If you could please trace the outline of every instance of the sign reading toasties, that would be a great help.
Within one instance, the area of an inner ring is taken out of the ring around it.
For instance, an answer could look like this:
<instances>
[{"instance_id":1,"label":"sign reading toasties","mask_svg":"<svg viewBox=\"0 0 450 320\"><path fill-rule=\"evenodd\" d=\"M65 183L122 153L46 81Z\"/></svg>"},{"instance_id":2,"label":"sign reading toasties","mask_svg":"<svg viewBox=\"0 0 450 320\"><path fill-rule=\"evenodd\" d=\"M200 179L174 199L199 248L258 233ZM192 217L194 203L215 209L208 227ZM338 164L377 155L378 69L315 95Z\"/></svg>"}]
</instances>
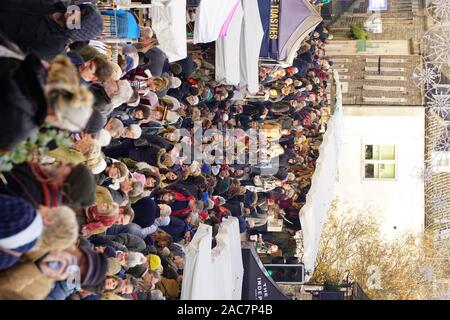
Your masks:
<instances>
[{"instance_id":1,"label":"sign reading toasties","mask_svg":"<svg viewBox=\"0 0 450 320\"><path fill-rule=\"evenodd\" d=\"M277 40L279 35L279 30L280 4L280 0L271 0L270 15L269 40Z\"/></svg>"}]
</instances>

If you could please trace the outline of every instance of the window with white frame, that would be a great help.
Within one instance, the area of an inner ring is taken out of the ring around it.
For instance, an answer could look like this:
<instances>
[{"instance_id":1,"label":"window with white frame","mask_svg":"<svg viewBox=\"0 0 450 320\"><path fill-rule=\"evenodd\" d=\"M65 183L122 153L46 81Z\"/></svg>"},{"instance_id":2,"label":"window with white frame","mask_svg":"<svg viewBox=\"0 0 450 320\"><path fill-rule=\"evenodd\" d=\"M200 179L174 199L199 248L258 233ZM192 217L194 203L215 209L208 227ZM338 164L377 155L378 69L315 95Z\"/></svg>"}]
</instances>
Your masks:
<instances>
[{"instance_id":1,"label":"window with white frame","mask_svg":"<svg viewBox=\"0 0 450 320\"><path fill-rule=\"evenodd\" d=\"M397 149L396 145L378 144L364 144L364 180L392 180L396 179L397 175Z\"/></svg>"}]
</instances>

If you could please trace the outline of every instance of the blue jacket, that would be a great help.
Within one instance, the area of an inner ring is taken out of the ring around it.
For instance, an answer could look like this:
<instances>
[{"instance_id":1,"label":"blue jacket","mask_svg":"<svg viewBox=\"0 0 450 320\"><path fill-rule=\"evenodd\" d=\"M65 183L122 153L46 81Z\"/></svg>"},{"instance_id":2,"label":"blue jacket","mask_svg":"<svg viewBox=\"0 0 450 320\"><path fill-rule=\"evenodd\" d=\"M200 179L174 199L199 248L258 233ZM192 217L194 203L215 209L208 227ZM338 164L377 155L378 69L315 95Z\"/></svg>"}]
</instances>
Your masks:
<instances>
[{"instance_id":1,"label":"blue jacket","mask_svg":"<svg viewBox=\"0 0 450 320\"><path fill-rule=\"evenodd\" d=\"M68 282L66 281L58 281L57 283L56 281L54 287L50 293L47 297L46 300L64 300L72 294L76 292L75 288L70 289L68 286Z\"/></svg>"},{"instance_id":2,"label":"blue jacket","mask_svg":"<svg viewBox=\"0 0 450 320\"><path fill-rule=\"evenodd\" d=\"M180 241L184 238L184 234L188 231L192 233L192 226L187 223L183 220L179 218L172 216L171 215L169 224L170 225L158 227L168 233L172 236L174 242L176 242Z\"/></svg>"}]
</instances>

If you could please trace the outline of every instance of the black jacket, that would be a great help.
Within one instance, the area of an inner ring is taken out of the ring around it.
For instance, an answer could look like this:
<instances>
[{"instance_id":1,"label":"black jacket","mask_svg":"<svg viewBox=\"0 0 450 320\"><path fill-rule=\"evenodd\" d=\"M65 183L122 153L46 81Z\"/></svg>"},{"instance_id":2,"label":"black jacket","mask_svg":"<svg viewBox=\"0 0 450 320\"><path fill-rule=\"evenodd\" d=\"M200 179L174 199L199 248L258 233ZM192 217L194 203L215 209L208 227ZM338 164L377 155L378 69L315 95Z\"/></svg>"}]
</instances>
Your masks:
<instances>
[{"instance_id":1,"label":"black jacket","mask_svg":"<svg viewBox=\"0 0 450 320\"><path fill-rule=\"evenodd\" d=\"M178 100L182 100L186 98L189 95L190 91L190 87L191 87L189 83L185 81L183 81L179 88L173 89L169 89L167 93L168 95L173 97L177 99Z\"/></svg>"},{"instance_id":2,"label":"black jacket","mask_svg":"<svg viewBox=\"0 0 450 320\"><path fill-rule=\"evenodd\" d=\"M121 190L114 190L110 188L108 188L109 193L110 192L114 202L120 205L125 201L128 200L128 196Z\"/></svg>"},{"instance_id":3,"label":"black jacket","mask_svg":"<svg viewBox=\"0 0 450 320\"><path fill-rule=\"evenodd\" d=\"M157 76L161 76L163 73L164 66L167 60L167 55L160 49L156 47L153 47L143 54L141 52L139 55L142 59L142 61L150 71L152 75L152 76L156 77Z\"/></svg>"},{"instance_id":4,"label":"black jacket","mask_svg":"<svg viewBox=\"0 0 450 320\"><path fill-rule=\"evenodd\" d=\"M0 194L5 194L22 198L31 203L37 208L39 205L50 206L56 206L61 204L59 190L50 186L49 184L41 183L40 179L44 180L46 178L40 178L37 173L35 168L34 168L28 163L22 163L24 164L17 165L9 172L5 172L4 175L7 184L0 180Z\"/></svg>"},{"instance_id":5,"label":"black jacket","mask_svg":"<svg viewBox=\"0 0 450 320\"><path fill-rule=\"evenodd\" d=\"M1 114L0 123L0 149L5 150L9 150L13 148L22 141L27 139L33 131L43 124L47 114L47 103L44 95L42 82L37 74L43 71L39 60L35 56L30 55L23 61L7 58L0 58L0 110Z\"/></svg>"},{"instance_id":6,"label":"black jacket","mask_svg":"<svg viewBox=\"0 0 450 320\"><path fill-rule=\"evenodd\" d=\"M136 236L129 234L120 234L118 235L106 235L105 238L120 244L126 247L129 251L136 252L140 252L146 249L146 244L144 240Z\"/></svg>"},{"instance_id":7,"label":"black jacket","mask_svg":"<svg viewBox=\"0 0 450 320\"><path fill-rule=\"evenodd\" d=\"M94 96L94 102L93 109L96 110L106 117L111 112L110 107L111 100L102 86L98 84L90 84L89 89Z\"/></svg>"},{"instance_id":8,"label":"black jacket","mask_svg":"<svg viewBox=\"0 0 450 320\"><path fill-rule=\"evenodd\" d=\"M47 113L47 102L43 91L46 74L46 72L38 58L34 55L29 55L22 61L11 58L0 58L0 150L10 150L19 143L28 138L33 131L43 124ZM0 38L0 45L7 45L7 40Z\"/></svg>"},{"instance_id":9,"label":"black jacket","mask_svg":"<svg viewBox=\"0 0 450 320\"><path fill-rule=\"evenodd\" d=\"M127 274L131 275L138 279L141 278L148 269L146 265L147 264L141 264L127 270L126 273ZM139 297L138 299L141 300ZM146 300L144 299L143 299L142 300Z\"/></svg>"},{"instance_id":10,"label":"black jacket","mask_svg":"<svg viewBox=\"0 0 450 320\"><path fill-rule=\"evenodd\" d=\"M183 78L186 78L190 76L197 67L197 66L193 59L191 54L188 54L186 58L182 60L175 62L180 65L181 65L182 69L182 71L180 75L179 76Z\"/></svg>"},{"instance_id":11,"label":"black jacket","mask_svg":"<svg viewBox=\"0 0 450 320\"><path fill-rule=\"evenodd\" d=\"M167 152L173 149L174 145L164 138L160 136L156 135L144 134L141 136L141 140L146 141L147 145L154 146L157 148L162 149L162 148L166 150ZM136 146L136 141L135 144Z\"/></svg>"},{"instance_id":12,"label":"black jacket","mask_svg":"<svg viewBox=\"0 0 450 320\"><path fill-rule=\"evenodd\" d=\"M117 250L128 252L128 251L137 252L143 251L146 247L146 243L140 238L130 234L120 234L118 235L94 235L89 238L90 242L97 246L110 246Z\"/></svg>"},{"instance_id":13,"label":"black jacket","mask_svg":"<svg viewBox=\"0 0 450 320\"><path fill-rule=\"evenodd\" d=\"M65 7L58 2L53 0L2 0L0 3L0 31L13 41L17 43L25 52L36 54L40 59L51 60L57 55L64 52L66 46L69 42L69 32L60 27L59 25L48 18L48 15L55 12L65 12Z\"/></svg>"}]
</instances>

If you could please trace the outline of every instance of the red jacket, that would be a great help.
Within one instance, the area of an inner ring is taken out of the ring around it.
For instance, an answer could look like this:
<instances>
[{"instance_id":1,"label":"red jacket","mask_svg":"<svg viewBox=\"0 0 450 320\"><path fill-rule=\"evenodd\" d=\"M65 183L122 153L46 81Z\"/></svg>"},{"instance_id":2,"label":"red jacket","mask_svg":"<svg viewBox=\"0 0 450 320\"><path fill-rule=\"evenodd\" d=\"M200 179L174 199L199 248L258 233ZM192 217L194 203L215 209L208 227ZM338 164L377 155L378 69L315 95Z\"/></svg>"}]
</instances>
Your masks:
<instances>
[{"instance_id":1,"label":"red jacket","mask_svg":"<svg viewBox=\"0 0 450 320\"><path fill-rule=\"evenodd\" d=\"M118 218L118 214L112 215L105 215L99 214L96 206L95 206L88 208L86 211L86 216L88 224L86 226L87 231L91 233L99 233L105 231L105 230L116 222Z\"/></svg>"},{"instance_id":2,"label":"red jacket","mask_svg":"<svg viewBox=\"0 0 450 320\"><path fill-rule=\"evenodd\" d=\"M30 169L35 173L35 177L39 180L41 187L44 199L44 206L52 207L56 207L60 205L61 200L61 196L59 192L58 187L54 185L47 182L49 180L49 176L44 172L42 168L37 165L33 163L28 163Z\"/></svg>"},{"instance_id":3,"label":"red jacket","mask_svg":"<svg viewBox=\"0 0 450 320\"><path fill-rule=\"evenodd\" d=\"M181 193L178 192L174 190L169 190L170 192L175 194L175 200L182 201L188 201L193 200L195 199L193 195L186 196Z\"/></svg>"}]
</instances>

